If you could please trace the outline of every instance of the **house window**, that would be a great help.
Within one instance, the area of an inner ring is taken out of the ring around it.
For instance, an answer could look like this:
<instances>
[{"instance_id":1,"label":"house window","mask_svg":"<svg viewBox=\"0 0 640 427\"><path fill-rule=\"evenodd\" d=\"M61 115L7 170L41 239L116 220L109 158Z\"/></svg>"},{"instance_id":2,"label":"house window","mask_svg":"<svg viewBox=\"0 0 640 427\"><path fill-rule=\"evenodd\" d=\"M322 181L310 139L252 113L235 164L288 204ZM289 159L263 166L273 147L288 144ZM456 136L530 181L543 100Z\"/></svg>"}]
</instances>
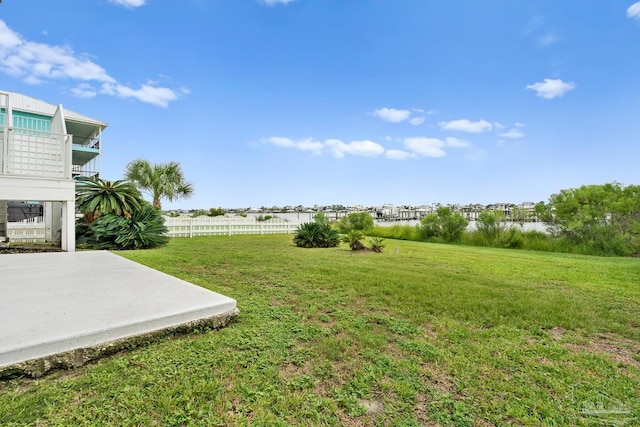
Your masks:
<instances>
[{"instance_id":1,"label":"house window","mask_svg":"<svg viewBox=\"0 0 640 427\"><path fill-rule=\"evenodd\" d=\"M38 136L49 136L51 129L51 120L49 117L33 114L21 112L14 112L13 121L14 132L24 134Z\"/></svg>"}]
</instances>

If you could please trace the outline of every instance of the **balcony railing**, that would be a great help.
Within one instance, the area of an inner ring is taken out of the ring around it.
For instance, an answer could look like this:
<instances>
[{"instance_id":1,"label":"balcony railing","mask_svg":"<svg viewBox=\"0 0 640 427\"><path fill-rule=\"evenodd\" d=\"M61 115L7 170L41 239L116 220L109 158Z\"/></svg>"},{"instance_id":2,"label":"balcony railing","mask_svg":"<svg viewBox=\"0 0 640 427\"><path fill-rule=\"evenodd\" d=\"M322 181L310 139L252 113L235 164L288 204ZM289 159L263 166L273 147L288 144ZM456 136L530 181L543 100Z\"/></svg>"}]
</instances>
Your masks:
<instances>
[{"instance_id":1,"label":"balcony railing","mask_svg":"<svg viewBox=\"0 0 640 427\"><path fill-rule=\"evenodd\" d=\"M22 129L0 127L0 175L46 178L71 179L71 159L72 135L59 134Z\"/></svg>"}]
</instances>

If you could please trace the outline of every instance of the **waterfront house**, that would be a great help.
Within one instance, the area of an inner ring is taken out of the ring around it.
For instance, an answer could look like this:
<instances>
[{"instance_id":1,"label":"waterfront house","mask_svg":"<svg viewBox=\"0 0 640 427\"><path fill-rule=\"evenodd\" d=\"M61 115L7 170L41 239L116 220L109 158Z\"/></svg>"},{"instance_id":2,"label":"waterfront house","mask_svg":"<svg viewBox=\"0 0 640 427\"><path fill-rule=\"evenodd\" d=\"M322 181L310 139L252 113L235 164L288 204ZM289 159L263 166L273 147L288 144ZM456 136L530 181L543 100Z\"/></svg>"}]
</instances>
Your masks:
<instances>
[{"instance_id":1,"label":"waterfront house","mask_svg":"<svg viewBox=\"0 0 640 427\"><path fill-rule=\"evenodd\" d=\"M7 240L7 204L28 201L43 203L47 240L59 243L62 249L68 251L75 251L75 178L99 176L102 134L107 124L52 104L21 94L0 90L0 240Z\"/></svg>"}]
</instances>

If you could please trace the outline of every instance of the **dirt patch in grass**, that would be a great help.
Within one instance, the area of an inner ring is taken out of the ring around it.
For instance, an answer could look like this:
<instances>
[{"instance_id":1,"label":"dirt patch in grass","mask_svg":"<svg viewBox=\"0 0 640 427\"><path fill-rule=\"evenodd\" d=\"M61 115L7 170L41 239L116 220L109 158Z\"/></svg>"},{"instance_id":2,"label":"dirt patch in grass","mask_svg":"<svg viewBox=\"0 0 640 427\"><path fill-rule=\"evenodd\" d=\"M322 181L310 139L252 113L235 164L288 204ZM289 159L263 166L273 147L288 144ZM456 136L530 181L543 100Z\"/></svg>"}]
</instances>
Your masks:
<instances>
[{"instance_id":1,"label":"dirt patch in grass","mask_svg":"<svg viewBox=\"0 0 640 427\"><path fill-rule=\"evenodd\" d=\"M565 330L561 327L554 327L548 331L549 336L554 340L560 340L565 334Z\"/></svg>"},{"instance_id":2,"label":"dirt patch in grass","mask_svg":"<svg viewBox=\"0 0 640 427\"><path fill-rule=\"evenodd\" d=\"M451 395L455 394L456 390L455 385L451 376L441 371L442 367L437 366L429 364L426 364L421 367L421 370L425 373L425 377L427 377L423 380L443 394L447 394Z\"/></svg>"},{"instance_id":3,"label":"dirt patch in grass","mask_svg":"<svg viewBox=\"0 0 640 427\"><path fill-rule=\"evenodd\" d=\"M375 418L380 415L384 413L384 407L383 402L376 400L368 400L360 399L357 403L365 409L367 415L373 418Z\"/></svg>"},{"instance_id":4,"label":"dirt patch in grass","mask_svg":"<svg viewBox=\"0 0 640 427\"><path fill-rule=\"evenodd\" d=\"M598 334L588 339L588 343L584 344L567 343L567 346L574 352L586 352L594 354L600 354L608 356L612 360L616 362L633 366L640 369L640 342L620 337L613 334Z\"/></svg>"}]
</instances>

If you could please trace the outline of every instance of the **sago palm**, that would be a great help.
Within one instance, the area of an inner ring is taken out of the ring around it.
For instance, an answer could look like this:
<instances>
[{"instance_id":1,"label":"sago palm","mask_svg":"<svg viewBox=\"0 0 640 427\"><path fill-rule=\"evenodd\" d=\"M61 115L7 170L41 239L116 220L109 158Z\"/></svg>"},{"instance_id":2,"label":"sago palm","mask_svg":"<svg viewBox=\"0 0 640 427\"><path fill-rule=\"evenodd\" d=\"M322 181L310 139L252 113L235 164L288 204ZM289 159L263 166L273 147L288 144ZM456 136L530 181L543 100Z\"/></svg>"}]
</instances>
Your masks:
<instances>
[{"instance_id":1,"label":"sago palm","mask_svg":"<svg viewBox=\"0 0 640 427\"><path fill-rule=\"evenodd\" d=\"M361 241L365 237L361 230L350 230L342 239L343 242L348 244L351 249L355 251L356 250L362 250L366 248Z\"/></svg>"},{"instance_id":2,"label":"sago palm","mask_svg":"<svg viewBox=\"0 0 640 427\"><path fill-rule=\"evenodd\" d=\"M298 247L311 248L328 248L337 246L339 243L339 234L327 224L321 224L314 222L311 223L305 223L299 226L294 236L293 241Z\"/></svg>"},{"instance_id":3,"label":"sago palm","mask_svg":"<svg viewBox=\"0 0 640 427\"><path fill-rule=\"evenodd\" d=\"M161 210L161 199L165 198L170 202L177 199L186 199L193 195L194 191L193 185L185 180L184 176L179 163L172 161L167 163L153 164L146 160L142 159L137 159L127 164L125 174L126 178L135 184L135 186L152 197L153 204L157 209Z\"/></svg>"},{"instance_id":4,"label":"sago palm","mask_svg":"<svg viewBox=\"0 0 640 427\"><path fill-rule=\"evenodd\" d=\"M131 182L120 180L114 181L104 180L100 178L88 178L77 181L76 186L76 203L77 209L85 215L86 222L89 223L96 219L101 215L110 213L121 217L128 218L141 207L141 196L139 192Z\"/></svg>"}]
</instances>

